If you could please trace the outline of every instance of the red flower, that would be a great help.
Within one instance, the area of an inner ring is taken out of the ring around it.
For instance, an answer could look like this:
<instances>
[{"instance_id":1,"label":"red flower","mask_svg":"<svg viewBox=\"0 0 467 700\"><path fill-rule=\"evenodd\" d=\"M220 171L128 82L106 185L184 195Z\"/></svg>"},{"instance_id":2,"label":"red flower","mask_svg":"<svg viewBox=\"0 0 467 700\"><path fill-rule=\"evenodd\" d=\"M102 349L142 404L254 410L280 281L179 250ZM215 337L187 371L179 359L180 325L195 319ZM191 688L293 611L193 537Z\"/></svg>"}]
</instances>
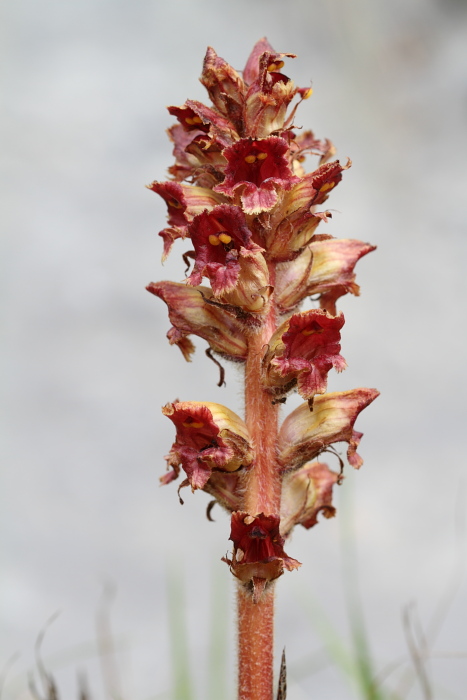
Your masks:
<instances>
[{"instance_id":1,"label":"red flower","mask_svg":"<svg viewBox=\"0 0 467 700\"><path fill-rule=\"evenodd\" d=\"M193 270L187 281L190 285L198 285L204 276L209 278L214 295L226 303L240 306L248 311L261 311L269 294L267 265L262 254L262 249L251 241L251 233L247 226L244 214L238 206L220 205L209 212L205 211L194 219L189 229L195 252L195 262Z\"/></svg>"},{"instance_id":2,"label":"red flower","mask_svg":"<svg viewBox=\"0 0 467 700\"><path fill-rule=\"evenodd\" d=\"M184 185L171 181L162 182L154 181L148 188L161 196L167 204L169 227L161 231L159 235L164 239L164 248L163 259L165 259L170 251L174 241L179 238L185 238L187 234L187 227L196 215L205 210L210 209L225 200L222 196L213 192L208 188Z\"/></svg>"},{"instance_id":3,"label":"red flower","mask_svg":"<svg viewBox=\"0 0 467 700\"><path fill-rule=\"evenodd\" d=\"M230 540L234 543L232 559L225 558L222 560L228 563L233 574L244 583L252 585L254 594L259 595L263 592L265 584L279 577L285 569L290 571L299 568L300 562L287 556L283 548L284 540L279 531L280 518L275 515L268 516L262 513L254 516L242 511L232 513Z\"/></svg>"},{"instance_id":4,"label":"red flower","mask_svg":"<svg viewBox=\"0 0 467 700\"><path fill-rule=\"evenodd\" d=\"M187 100L184 105L179 107L175 106L168 107L169 113L176 117L182 126L187 131L199 131L206 134L209 133L217 137L219 143L222 143L224 147L232 143L234 135L234 127L227 119L217 112L203 104L194 100Z\"/></svg>"},{"instance_id":5,"label":"red flower","mask_svg":"<svg viewBox=\"0 0 467 700\"><path fill-rule=\"evenodd\" d=\"M340 330L344 323L344 316L333 317L321 310L314 309L293 316L281 325L271 339L263 363L263 382L268 389L277 395L286 395L298 382L298 391L304 399L312 399L315 395L326 392L328 371L333 367L339 372L346 368L345 359L340 354Z\"/></svg>"},{"instance_id":6,"label":"red flower","mask_svg":"<svg viewBox=\"0 0 467 700\"><path fill-rule=\"evenodd\" d=\"M244 423L236 414L220 404L205 402L174 402L163 407L162 412L171 419L177 430L176 439L167 458L168 465L173 470L160 480L167 483L178 477L181 466L186 473L193 490L203 488L209 479L213 468L229 472L235 471L252 463L253 456L249 443L248 432Z\"/></svg>"},{"instance_id":7,"label":"red flower","mask_svg":"<svg viewBox=\"0 0 467 700\"><path fill-rule=\"evenodd\" d=\"M287 109L289 104L297 93L305 98L312 94L309 88L302 89L295 86L292 80L281 72L284 65L284 58L295 58L295 54L278 53L271 47L266 39L262 39L255 46L244 71L244 80L249 86L245 101L244 115L245 135L252 136L256 138L267 137L273 132L280 132L285 128ZM292 120L289 116L288 123Z\"/></svg>"},{"instance_id":8,"label":"red flower","mask_svg":"<svg viewBox=\"0 0 467 700\"><path fill-rule=\"evenodd\" d=\"M272 209L278 200L277 189L289 190L295 183L299 182L299 178L293 175L287 160L288 146L287 142L281 138L273 136L266 139L257 140L249 139L242 139L224 150L223 154L228 162L225 179L223 183L215 187L214 191L224 194L232 198L236 196L240 198L244 212L248 214L255 214Z\"/></svg>"}]
</instances>

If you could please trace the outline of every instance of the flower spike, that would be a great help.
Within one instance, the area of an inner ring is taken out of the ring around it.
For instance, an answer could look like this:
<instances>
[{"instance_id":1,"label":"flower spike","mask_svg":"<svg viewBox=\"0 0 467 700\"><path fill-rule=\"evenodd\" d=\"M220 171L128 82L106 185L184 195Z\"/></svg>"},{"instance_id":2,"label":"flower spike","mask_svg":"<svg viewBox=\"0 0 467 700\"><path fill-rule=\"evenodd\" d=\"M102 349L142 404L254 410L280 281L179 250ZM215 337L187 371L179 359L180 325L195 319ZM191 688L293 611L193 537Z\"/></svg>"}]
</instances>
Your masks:
<instances>
[{"instance_id":1,"label":"flower spike","mask_svg":"<svg viewBox=\"0 0 467 700\"><path fill-rule=\"evenodd\" d=\"M211 498L206 513L209 520L215 503L230 513L232 554L223 557L238 585L239 700L270 700L273 696L273 588L280 575L301 565L283 549L295 526L311 529L320 521L334 516L333 489L343 481L343 462L333 445L347 442L347 461L357 470L363 462L357 451L362 434L353 428L360 412L379 395L376 389L361 388L327 394L328 372L340 372L347 366L340 349L344 316L336 307L344 294L360 294L354 270L358 260L376 248L359 240L333 238L325 229L333 217L329 203L351 162L337 160L334 144L294 125L297 107L314 92L310 86L298 87L288 74L295 54L277 52L264 37L255 44L241 73L208 46L200 80L210 99L210 105L193 99L167 109L176 121L168 130L174 157L168 180L148 186L167 203L168 223L161 232L164 260L178 239L191 246L181 255L187 264L184 281L151 282L146 289L166 303L170 322L167 337L190 362L195 349L193 335L208 342L207 355L219 366L221 387L225 370L215 357L241 364L245 399L245 420L220 403L193 401L168 403L161 411L174 423L176 435L166 460L168 469L160 482L167 485L181 476L179 487L205 491ZM279 422L281 406L291 391L297 391L305 402ZM325 452L335 453L341 468L338 474L319 458ZM313 307L299 308L311 296Z\"/></svg>"}]
</instances>

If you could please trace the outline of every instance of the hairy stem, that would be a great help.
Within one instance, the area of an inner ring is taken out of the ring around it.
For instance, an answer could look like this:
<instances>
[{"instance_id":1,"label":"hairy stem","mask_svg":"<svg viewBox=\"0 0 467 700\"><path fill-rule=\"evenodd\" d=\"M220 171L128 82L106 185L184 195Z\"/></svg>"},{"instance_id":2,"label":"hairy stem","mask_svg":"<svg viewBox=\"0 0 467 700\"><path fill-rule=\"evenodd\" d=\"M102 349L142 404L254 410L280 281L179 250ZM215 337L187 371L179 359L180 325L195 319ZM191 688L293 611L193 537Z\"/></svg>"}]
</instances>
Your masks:
<instances>
[{"instance_id":1,"label":"hairy stem","mask_svg":"<svg viewBox=\"0 0 467 700\"><path fill-rule=\"evenodd\" d=\"M243 509L253 516L262 513L266 515L278 514L280 509L280 482L277 475L276 458L278 423L278 407L272 403L272 396L261 387L261 362L265 348L276 328L276 315L275 304L271 302L269 313L260 331L250 337L245 376L245 401L246 423L255 448L255 462L249 472ZM274 585L271 583L256 603L251 592L239 583L238 596L239 691L239 700L272 700L273 692L273 663Z\"/></svg>"}]
</instances>

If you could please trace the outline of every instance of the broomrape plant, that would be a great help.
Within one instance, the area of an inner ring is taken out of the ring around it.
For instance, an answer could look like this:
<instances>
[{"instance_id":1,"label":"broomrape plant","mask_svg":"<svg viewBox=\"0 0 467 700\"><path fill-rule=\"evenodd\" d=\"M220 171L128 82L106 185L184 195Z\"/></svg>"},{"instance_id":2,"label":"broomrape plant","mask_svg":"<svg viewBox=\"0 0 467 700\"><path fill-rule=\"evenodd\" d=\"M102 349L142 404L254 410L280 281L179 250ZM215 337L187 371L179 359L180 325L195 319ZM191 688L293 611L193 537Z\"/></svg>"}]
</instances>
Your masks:
<instances>
[{"instance_id":1,"label":"broomrape plant","mask_svg":"<svg viewBox=\"0 0 467 700\"><path fill-rule=\"evenodd\" d=\"M318 226L333 216L324 205L350 164L332 160L336 150L330 141L316 139L312 131L298 131L293 123L298 104L312 95L311 87L299 88L281 70L292 54L276 53L264 37L254 46L242 75L208 47L201 77L213 106L209 107L193 99L167 109L178 121L168 131L176 161L169 169L170 181L152 183L149 188L166 200L169 226L161 231L164 260L177 240L190 238L193 249L183 256L193 266L184 283L165 281L149 284L147 289L167 304L171 327L167 334L170 344L177 345L188 362L195 348L189 336L198 335L209 343L208 354L245 365L245 419L219 403L176 401L161 409L175 426L176 436L167 458L168 470L160 480L164 485L183 477L178 489L204 490L231 514L232 555L223 558L238 583L239 700L271 700L273 695L273 625L275 581L285 572L297 569L301 564L285 552L286 541L295 526L314 527L321 512L327 519L335 515L331 492L342 476L328 467L320 458L338 442L348 442L347 460L357 470L363 462L357 451L362 434L353 428L359 413L379 395L375 389L359 388L344 392L326 393L328 371L345 369L346 363L340 352L340 331L346 321L335 305L347 293L359 295L353 268L360 258L375 249L371 244L318 232ZM305 401L279 424L279 408L291 391L297 391ZM308 174L302 166L307 156L318 156L318 167ZM319 307L300 312L302 300L313 295Z\"/></svg>"}]
</instances>

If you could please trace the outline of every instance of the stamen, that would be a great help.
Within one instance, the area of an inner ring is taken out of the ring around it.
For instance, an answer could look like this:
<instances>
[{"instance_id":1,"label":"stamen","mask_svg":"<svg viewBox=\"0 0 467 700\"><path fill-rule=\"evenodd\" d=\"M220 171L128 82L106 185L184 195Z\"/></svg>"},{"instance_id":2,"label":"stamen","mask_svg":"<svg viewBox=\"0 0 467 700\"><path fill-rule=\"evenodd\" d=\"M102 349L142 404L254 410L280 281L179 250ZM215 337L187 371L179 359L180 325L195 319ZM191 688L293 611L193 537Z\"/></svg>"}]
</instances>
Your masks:
<instances>
[{"instance_id":1,"label":"stamen","mask_svg":"<svg viewBox=\"0 0 467 700\"><path fill-rule=\"evenodd\" d=\"M334 187L336 183L334 182L327 182L329 183L325 183L320 187L319 192L325 192L330 190Z\"/></svg>"},{"instance_id":2,"label":"stamen","mask_svg":"<svg viewBox=\"0 0 467 700\"><path fill-rule=\"evenodd\" d=\"M307 99L313 94L313 90L311 87L302 93L302 99L306 100Z\"/></svg>"},{"instance_id":3,"label":"stamen","mask_svg":"<svg viewBox=\"0 0 467 700\"><path fill-rule=\"evenodd\" d=\"M256 156L252 154L250 154L244 158L245 162L249 163L250 164L255 162L256 160Z\"/></svg>"},{"instance_id":4,"label":"stamen","mask_svg":"<svg viewBox=\"0 0 467 700\"><path fill-rule=\"evenodd\" d=\"M281 60L276 63L276 69L278 70L282 69L284 65L284 61Z\"/></svg>"},{"instance_id":5,"label":"stamen","mask_svg":"<svg viewBox=\"0 0 467 700\"><path fill-rule=\"evenodd\" d=\"M218 235L219 242L220 241L225 244L229 244L232 240L232 237L228 234L225 232L223 232Z\"/></svg>"},{"instance_id":6,"label":"stamen","mask_svg":"<svg viewBox=\"0 0 467 700\"><path fill-rule=\"evenodd\" d=\"M195 124L199 124L203 123L203 119L196 115L192 118L192 123Z\"/></svg>"},{"instance_id":7,"label":"stamen","mask_svg":"<svg viewBox=\"0 0 467 700\"><path fill-rule=\"evenodd\" d=\"M273 72L279 67L275 64L277 63L272 62L274 63L269 64L268 68L267 69L268 72Z\"/></svg>"},{"instance_id":8,"label":"stamen","mask_svg":"<svg viewBox=\"0 0 467 700\"><path fill-rule=\"evenodd\" d=\"M220 241L218 236L214 234L210 234L208 238L210 244L215 246L220 245L221 241Z\"/></svg>"},{"instance_id":9,"label":"stamen","mask_svg":"<svg viewBox=\"0 0 467 700\"><path fill-rule=\"evenodd\" d=\"M267 158L268 157L268 153L264 152L261 152L256 156L258 160L263 160Z\"/></svg>"},{"instance_id":10,"label":"stamen","mask_svg":"<svg viewBox=\"0 0 467 700\"><path fill-rule=\"evenodd\" d=\"M198 429L203 427L205 423L199 422L197 422L192 419L186 419L188 420L184 422L181 424L185 427Z\"/></svg>"},{"instance_id":11,"label":"stamen","mask_svg":"<svg viewBox=\"0 0 467 700\"><path fill-rule=\"evenodd\" d=\"M194 123L194 121L192 117L186 117L185 120L186 123L190 125L193 125Z\"/></svg>"}]
</instances>

